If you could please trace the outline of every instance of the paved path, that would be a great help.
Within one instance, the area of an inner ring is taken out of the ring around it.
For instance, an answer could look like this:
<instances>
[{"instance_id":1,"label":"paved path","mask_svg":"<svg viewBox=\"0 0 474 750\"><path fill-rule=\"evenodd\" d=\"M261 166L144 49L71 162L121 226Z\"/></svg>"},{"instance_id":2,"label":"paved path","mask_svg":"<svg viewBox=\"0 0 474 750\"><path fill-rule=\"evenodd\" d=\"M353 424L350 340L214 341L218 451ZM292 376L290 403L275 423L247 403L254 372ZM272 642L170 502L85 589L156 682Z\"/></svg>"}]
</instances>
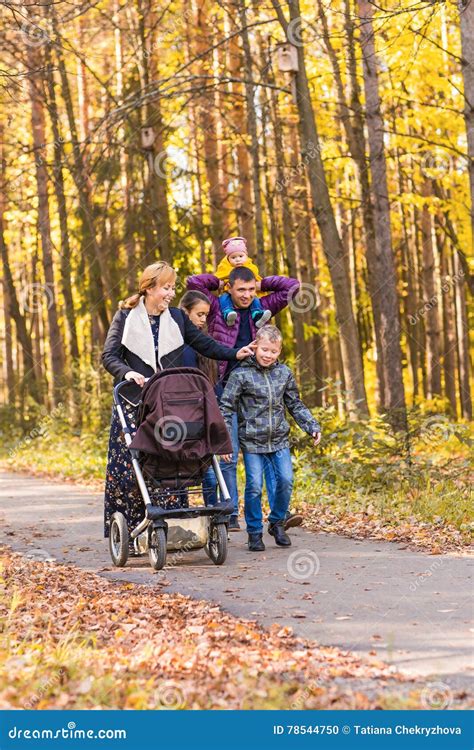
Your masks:
<instances>
[{"instance_id":1,"label":"paved path","mask_svg":"<svg viewBox=\"0 0 474 750\"><path fill-rule=\"evenodd\" d=\"M474 629L472 619L472 559L462 555L433 556L400 548L395 543L353 540L330 534L293 530L291 550L276 548L272 539L266 534L267 552L258 554L249 553L245 547L246 536L243 532L231 534L230 550L226 566L214 567L203 550L168 557L173 565L158 573L151 570L147 557L131 560L125 569L117 570L111 564L106 542L102 538L102 495L83 487L39 479L19 474L0 473L0 541L40 559L50 555L61 562L72 563L110 578L151 585L165 581L167 590L214 601L234 615L257 620L264 625L279 623L292 626L297 635L364 654L370 651L408 674L426 676L455 688L472 686Z\"/></svg>"}]
</instances>

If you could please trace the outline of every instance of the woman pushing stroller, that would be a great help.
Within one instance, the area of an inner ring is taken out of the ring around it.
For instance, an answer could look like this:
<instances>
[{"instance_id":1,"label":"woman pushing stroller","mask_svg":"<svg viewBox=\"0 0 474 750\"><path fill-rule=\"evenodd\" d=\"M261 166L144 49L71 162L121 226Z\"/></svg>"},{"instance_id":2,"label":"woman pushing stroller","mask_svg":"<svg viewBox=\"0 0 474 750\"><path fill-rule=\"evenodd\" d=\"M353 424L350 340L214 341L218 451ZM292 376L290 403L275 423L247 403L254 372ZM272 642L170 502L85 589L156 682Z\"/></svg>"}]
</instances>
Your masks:
<instances>
[{"instance_id":1,"label":"woman pushing stroller","mask_svg":"<svg viewBox=\"0 0 474 750\"><path fill-rule=\"evenodd\" d=\"M128 422L133 431L136 426L137 410L141 389L147 379L159 370L183 366L183 354L187 345L207 358L228 361L242 360L252 354L252 347L232 348L220 344L200 330L181 309L169 306L175 296L176 271L166 262L160 261L146 267L140 278L138 291L123 302L114 317L107 336L102 356L102 362L106 370L113 375L115 384L124 380L130 381L125 408ZM129 529L137 526L144 516L144 508L131 468L130 455L123 439L121 425L114 408L111 426L106 476L104 522L104 536L108 537L111 516L117 511L124 513Z\"/></svg>"}]
</instances>

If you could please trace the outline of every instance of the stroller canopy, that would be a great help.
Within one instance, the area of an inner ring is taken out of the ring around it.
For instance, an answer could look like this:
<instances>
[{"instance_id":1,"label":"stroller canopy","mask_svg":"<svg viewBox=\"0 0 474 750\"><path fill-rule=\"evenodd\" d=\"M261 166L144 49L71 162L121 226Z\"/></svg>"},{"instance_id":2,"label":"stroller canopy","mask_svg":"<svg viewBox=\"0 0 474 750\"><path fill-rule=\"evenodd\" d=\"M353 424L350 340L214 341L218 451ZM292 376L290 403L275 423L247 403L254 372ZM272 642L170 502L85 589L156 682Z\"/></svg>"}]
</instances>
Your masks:
<instances>
[{"instance_id":1,"label":"stroller canopy","mask_svg":"<svg viewBox=\"0 0 474 750\"><path fill-rule=\"evenodd\" d=\"M130 447L173 464L180 463L180 474L186 473L186 463L189 462L190 473L195 471L195 461L199 460L209 463L213 455L232 453L232 446L229 434L219 408L213 388L207 377L201 370L185 367L168 369L158 372L147 382L143 389L138 418L138 428Z\"/></svg>"}]
</instances>

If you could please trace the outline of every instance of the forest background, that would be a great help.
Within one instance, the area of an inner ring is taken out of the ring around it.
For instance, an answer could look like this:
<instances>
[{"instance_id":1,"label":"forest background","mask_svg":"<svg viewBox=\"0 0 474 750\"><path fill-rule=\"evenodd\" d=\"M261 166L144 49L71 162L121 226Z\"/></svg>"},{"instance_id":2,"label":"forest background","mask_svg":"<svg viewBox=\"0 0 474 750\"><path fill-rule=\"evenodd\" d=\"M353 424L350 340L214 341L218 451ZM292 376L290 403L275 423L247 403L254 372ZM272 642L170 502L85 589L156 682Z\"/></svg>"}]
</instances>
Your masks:
<instances>
[{"instance_id":1,"label":"forest background","mask_svg":"<svg viewBox=\"0 0 474 750\"><path fill-rule=\"evenodd\" d=\"M119 300L136 290L140 269L159 258L170 261L178 271L177 301L189 275L215 269L223 237L243 234L262 275L282 274L299 277L302 289L277 320L285 337L284 357L296 371L303 396L322 421L325 439L316 457L296 432L293 441L301 502L332 504L337 519L352 511L376 518L404 518L451 525L463 536L472 529L468 466L472 412L469 336L474 280L472 260L474 173L474 5L470 2L369 2L362 0L263 2L114 1L1 3L2 45L0 144L0 247L3 267L0 330L0 408L5 458L9 465L89 480L103 476L111 402L111 380L100 364L101 347Z\"/></svg>"}]
</instances>

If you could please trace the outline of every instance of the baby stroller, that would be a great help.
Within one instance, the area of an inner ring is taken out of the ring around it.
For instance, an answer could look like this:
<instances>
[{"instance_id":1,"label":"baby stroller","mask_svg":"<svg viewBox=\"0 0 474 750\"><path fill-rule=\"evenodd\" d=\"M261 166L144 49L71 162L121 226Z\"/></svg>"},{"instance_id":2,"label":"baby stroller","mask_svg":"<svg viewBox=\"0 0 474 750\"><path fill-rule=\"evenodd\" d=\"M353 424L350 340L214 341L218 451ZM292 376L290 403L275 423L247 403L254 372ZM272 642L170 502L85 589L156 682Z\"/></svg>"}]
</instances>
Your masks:
<instances>
[{"instance_id":1,"label":"baby stroller","mask_svg":"<svg viewBox=\"0 0 474 750\"><path fill-rule=\"evenodd\" d=\"M227 556L227 529L233 507L218 461L215 454L232 453L232 444L209 379L199 369L184 367L164 370L153 375L143 387L139 404L137 430L133 437L125 416L122 398L130 402L126 395L130 382L125 380L114 387L114 399L139 490L145 506L145 517L133 530L128 529L126 518L120 511L113 514L110 523L109 547L113 565L123 567L128 560L130 541L138 554L148 553L152 568L159 571L166 565L167 550L179 550L179 554L194 549L204 548L214 564L222 566ZM193 505L192 501L202 493L203 474L212 464L222 500L214 506Z\"/></svg>"}]
</instances>

